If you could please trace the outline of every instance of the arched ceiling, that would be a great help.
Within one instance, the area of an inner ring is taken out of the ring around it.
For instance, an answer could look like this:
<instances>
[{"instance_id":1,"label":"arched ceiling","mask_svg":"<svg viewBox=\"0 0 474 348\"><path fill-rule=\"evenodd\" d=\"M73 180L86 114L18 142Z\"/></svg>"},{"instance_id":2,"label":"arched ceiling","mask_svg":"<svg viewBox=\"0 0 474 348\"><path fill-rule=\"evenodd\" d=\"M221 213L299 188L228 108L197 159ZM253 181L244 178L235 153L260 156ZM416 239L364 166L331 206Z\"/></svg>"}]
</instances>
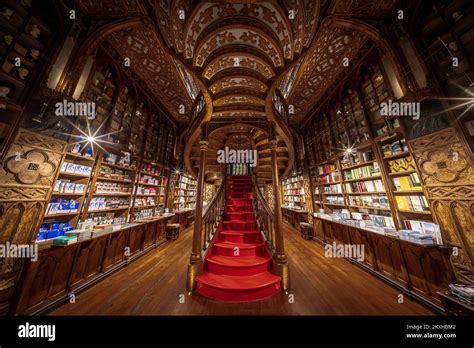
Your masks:
<instances>
[{"instance_id":1,"label":"arched ceiling","mask_svg":"<svg viewBox=\"0 0 474 348\"><path fill-rule=\"evenodd\" d=\"M139 18L143 25L109 31L105 37L122 57L131 57L131 68L154 93L156 97L167 109L172 117L184 126L191 123L192 108L199 93L206 93L208 105L212 106L212 120L252 118L265 119L265 102L277 86L286 105L294 105L295 112L289 119L294 122L302 120L324 94L339 77L344 69L341 63L343 58L352 59L369 39L362 31L337 25L331 18L355 18L366 21L379 19L393 12L399 1L395 0L213 0L204 1L190 0L77 0L81 10L99 26L109 21L126 18ZM178 112L180 105L185 107L185 114Z\"/></svg>"}]
</instances>

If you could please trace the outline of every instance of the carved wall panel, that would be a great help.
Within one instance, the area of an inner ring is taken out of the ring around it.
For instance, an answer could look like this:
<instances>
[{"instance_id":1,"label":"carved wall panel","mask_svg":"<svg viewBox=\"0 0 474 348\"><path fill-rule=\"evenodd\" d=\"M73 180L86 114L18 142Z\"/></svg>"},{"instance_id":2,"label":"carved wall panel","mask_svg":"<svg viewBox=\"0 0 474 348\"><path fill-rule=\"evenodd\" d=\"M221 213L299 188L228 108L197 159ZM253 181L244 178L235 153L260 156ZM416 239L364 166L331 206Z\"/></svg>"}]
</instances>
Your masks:
<instances>
[{"instance_id":1,"label":"carved wall panel","mask_svg":"<svg viewBox=\"0 0 474 348\"><path fill-rule=\"evenodd\" d=\"M442 231L443 239L445 243L456 248L453 253L451 259L458 282L474 284L474 223L473 219L474 213L474 167L465 152L453 128L450 128L410 141L409 144L422 175L421 179L426 190L434 216Z\"/></svg>"},{"instance_id":2,"label":"carved wall panel","mask_svg":"<svg viewBox=\"0 0 474 348\"><path fill-rule=\"evenodd\" d=\"M41 223L48 197L62 159L62 153L65 146L64 142L22 129L20 129L7 154L0 170L0 244L29 244L34 237ZM0 258L0 314L6 313L10 304L10 300L14 287L25 260L18 258Z\"/></svg>"}]
</instances>

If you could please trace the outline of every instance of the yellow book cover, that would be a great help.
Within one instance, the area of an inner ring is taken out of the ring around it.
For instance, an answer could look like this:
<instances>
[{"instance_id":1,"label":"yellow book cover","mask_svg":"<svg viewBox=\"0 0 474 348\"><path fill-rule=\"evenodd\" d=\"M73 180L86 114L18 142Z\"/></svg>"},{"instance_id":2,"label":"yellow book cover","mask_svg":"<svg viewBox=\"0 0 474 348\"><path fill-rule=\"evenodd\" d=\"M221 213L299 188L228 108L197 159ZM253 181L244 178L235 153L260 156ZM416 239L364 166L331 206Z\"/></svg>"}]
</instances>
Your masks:
<instances>
[{"instance_id":1,"label":"yellow book cover","mask_svg":"<svg viewBox=\"0 0 474 348\"><path fill-rule=\"evenodd\" d=\"M411 210L410 206L408 202L404 196L399 196L395 197L398 209L401 210Z\"/></svg>"},{"instance_id":2,"label":"yellow book cover","mask_svg":"<svg viewBox=\"0 0 474 348\"><path fill-rule=\"evenodd\" d=\"M413 189L411 185L410 184L409 177L402 176L404 177L398 177L400 188L400 190L405 191L409 191Z\"/></svg>"}]
</instances>

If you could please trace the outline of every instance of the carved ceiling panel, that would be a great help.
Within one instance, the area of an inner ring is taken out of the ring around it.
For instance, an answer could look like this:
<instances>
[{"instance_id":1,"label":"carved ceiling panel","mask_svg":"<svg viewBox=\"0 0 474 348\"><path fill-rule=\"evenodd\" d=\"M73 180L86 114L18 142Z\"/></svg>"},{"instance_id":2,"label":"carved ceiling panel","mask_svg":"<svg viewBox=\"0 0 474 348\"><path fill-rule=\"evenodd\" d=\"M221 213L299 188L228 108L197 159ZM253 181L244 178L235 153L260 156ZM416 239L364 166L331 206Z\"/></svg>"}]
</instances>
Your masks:
<instances>
[{"instance_id":1,"label":"carved ceiling panel","mask_svg":"<svg viewBox=\"0 0 474 348\"><path fill-rule=\"evenodd\" d=\"M218 99L213 102L213 106L216 107L234 105L258 105L263 106L265 105L265 101L261 99L252 96L244 95L233 95L229 96L226 96Z\"/></svg>"},{"instance_id":2,"label":"carved ceiling panel","mask_svg":"<svg viewBox=\"0 0 474 348\"><path fill-rule=\"evenodd\" d=\"M141 0L78 0L77 2L82 10L87 13L91 16L110 17L117 17L123 15L125 12L129 15L138 15L145 14L146 12Z\"/></svg>"},{"instance_id":3,"label":"carved ceiling panel","mask_svg":"<svg viewBox=\"0 0 474 348\"><path fill-rule=\"evenodd\" d=\"M375 17L379 18L387 15L391 13L395 8L400 0L336 0L331 3L331 6L329 12L334 15L349 15L355 17Z\"/></svg>"},{"instance_id":4,"label":"carved ceiling panel","mask_svg":"<svg viewBox=\"0 0 474 348\"><path fill-rule=\"evenodd\" d=\"M305 115L308 110L315 104L318 99L332 84L341 72L346 68L343 63L344 58L352 59L367 40L367 38L356 31L352 30L348 30L330 24L330 21L326 21L319 30L316 38L317 44L312 46L311 50L305 59L300 76L288 99L288 104L295 107L294 121L298 120Z\"/></svg>"},{"instance_id":5,"label":"carved ceiling panel","mask_svg":"<svg viewBox=\"0 0 474 348\"><path fill-rule=\"evenodd\" d=\"M154 92L156 96L167 108L174 118L181 122L187 122L190 113L180 114L179 111L181 105L185 105L185 110L191 110L192 105L192 101L184 85L176 66L173 62L171 57L162 49L153 27L150 23L146 22L139 28L132 28L115 32L107 36L108 41L121 56L130 58L131 64L131 68L148 86Z\"/></svg>"},{"instance_id":6,"label":"carved ceiling panel","mask_svg":"<svg viewBox=\"0 0 474 348\"><path fill-rule=\"evenodd\" d=\"M268 79L272 78L275 74L273 68L268 64L264 61L257 57L253 55L244 53L239 53L237 54L228 54L219 57L210 62L204 69L203 76L209 80L218 73L222 71L227 69L242 68L246 68L258 71L264 78Z\"/></svg>"},{"instance_id":7,"label":"carved ceiling panel","mask_svg":"<svg viewBox=\"0 0 474 348\"><path fill-rule=\"evenodd\" d=\"M227 17L240 18L244 24L248 19L258 20L265 24L274 34L280 42L285 59L292 59L293 55L293 37L287 15L279 6L271 1L258 3L223 3L202 2L197 5L192 14L185 31L185 58L193 58L196 50L196 46L200 35L209 27L213 25L214 23Z\"/></svg>"},{"instance_id":8,"label":"carved ceiling panel","mask_svg":"<svg viewBox=\"0 0 474 348\"><path fill-rule=\"evenodd\" d=\"M234 111L228 111L214 112L212 117L215 118L234 118L253 117L260 117L265 118L266 116L265 112L252 111L248 111L236 110Z\"/></svg>"},{"instance_id":9,"label":"carved ceiling panel","mask_svg":"<svg viewBox=\"0 0 474 348\"><path fill-rule=\"evenodd\" d=\"M266 84L255 78L244 76L231 76L220 79L216 82L210 87L210 91L214 94L216 94L227 89L240 88L248 89L252 89L262 93L266 92L267 88Z\"/></svg>"},{"instance_id":10,"label":"carved ceiling panel","mask_svg":"<svg viewBox=\"0 0 474 348\"><path fill-rule=\"evenodd\" d=\"M269 57L275 67L281 67L284 63L284 58L280 47L273 39L263 32L258 29L252 28L247 28L232 26L225 26L227 27L222 27L212 33L205 39L203 41L196 50L193 62L193 66L203 67L206 60L213 52L223 47L231 45L245 45L253 47L259 50Z\"/></svg>"}]
</instances>

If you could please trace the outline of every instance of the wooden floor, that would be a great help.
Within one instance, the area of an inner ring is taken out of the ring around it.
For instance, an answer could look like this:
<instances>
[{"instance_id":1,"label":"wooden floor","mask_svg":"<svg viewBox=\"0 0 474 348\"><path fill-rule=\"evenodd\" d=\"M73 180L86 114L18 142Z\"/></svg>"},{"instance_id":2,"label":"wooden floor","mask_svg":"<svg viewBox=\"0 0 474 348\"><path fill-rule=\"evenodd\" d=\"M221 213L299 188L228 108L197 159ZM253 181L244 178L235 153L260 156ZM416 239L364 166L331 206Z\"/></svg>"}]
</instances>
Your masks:
<instances>
[{"instance_id":1,"label":"wooden floor","mask_svg":"<svg viewBox=\"0 0 474 348\"><path fill-rule=\"evenodd\" d=\"M329 259L324 256L324 249L314 242L302 240L295 230L285 226L285 245L290 262L291 292L289 297L283 293L266 300L250 303L224 303L194 295L190 296L185 292L186 273L192 241L192 231L188 230L176 241L165 244L77 296L76 303L65 305L55 310L51 315L432 315L433 313L418 303L408 299L402 304L398 304L398 291L360 268L343 259Z\"/></svg>"}]
</instances>

